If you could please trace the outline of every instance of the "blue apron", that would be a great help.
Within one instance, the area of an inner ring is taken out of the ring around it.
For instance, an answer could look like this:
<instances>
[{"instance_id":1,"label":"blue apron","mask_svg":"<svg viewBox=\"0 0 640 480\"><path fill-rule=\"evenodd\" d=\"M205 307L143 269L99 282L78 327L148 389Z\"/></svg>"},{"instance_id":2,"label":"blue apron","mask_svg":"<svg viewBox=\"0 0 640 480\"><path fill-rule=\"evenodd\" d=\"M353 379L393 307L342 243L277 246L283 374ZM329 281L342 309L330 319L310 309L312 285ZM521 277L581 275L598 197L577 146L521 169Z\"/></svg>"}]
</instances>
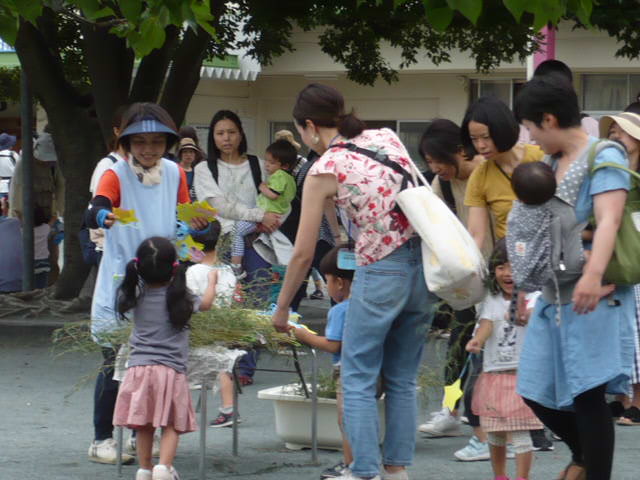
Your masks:
<instances>
[{"instance_id":1,"label":"blue apron","mask_svg":"<svg viewBox=\"0 0 640 480\"><path fill-rule=\"evenodd\" d=\"M104 344L95 336L115 330L120 326L116 309L116 296L117 290L124 277L126 265L135 255L136 250L143 240L153 236L159 236L174 240L176 232L176 206L180 181L179 167L173 162L163 159L162 180L160 184L149 186L141 183L126 161L120 160L111 167L118 177L120 184L120 208L135 211L138 223L124 225L117 222L110 228L105 230L104 252L98 273L92 302L91 319L91 330L95 340Z\"/></svg>"}]
</instances>

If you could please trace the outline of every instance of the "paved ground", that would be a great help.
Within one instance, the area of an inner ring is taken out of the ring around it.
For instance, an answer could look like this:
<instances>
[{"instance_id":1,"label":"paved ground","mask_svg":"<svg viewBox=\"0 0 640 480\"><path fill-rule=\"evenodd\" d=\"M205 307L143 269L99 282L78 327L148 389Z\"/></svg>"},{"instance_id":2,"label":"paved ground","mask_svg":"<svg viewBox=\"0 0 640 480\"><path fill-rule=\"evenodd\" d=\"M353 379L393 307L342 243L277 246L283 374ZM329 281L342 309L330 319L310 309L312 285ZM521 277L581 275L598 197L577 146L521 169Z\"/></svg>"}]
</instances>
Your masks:
<instances>
[{"instance_id":1,"label":"paved ground","mask_svg":"<svg viewBox=\"0 0 640 480\"><path fill-rule=\"evenodd\" d=\"M17 479L55 480L70 479L104 480L117 478L116 467L89 463L86 456L92 436L91 418L93 378L100 359L95 355L71 355L55 359L52 355L49 340L52 326L28 327L2 322L0 328L0 436L3 440L0 449L0 480ZM272 480L317 479L320 469L335 463L341 458L338 452L320 451L320 465L311 465L309 451L289 452L275 434L271 402L256 399L257 390L293 381L293 375L260 372L257 376L255 385L247 388L240 401L243 422L240 428L240 457L231 456L231 429L208 429L207 479L230 478ZM482 480L492 478L489 462L465 464L455 461L451 454L466 443L466 437L442 439L427 439L418 436L415 463L410 470L412 479L465 480ZM614 480L640 479L640 464L638 460L640 428L618 427ZM531 478L535 480L551 480L567 461L567 450L557 442L555 452L537 454ZM198 464L198 433L183 436L176 464L183 480L196 479ZM436 369L445 347L444 341L431 340L424 363ZM287 366L286 359L263 355L260 361L261 366ZM317 308L306 312L311 323L319 324L323 309ZM124 478L133 478L136 466L124 468ZM433 399L428 410L436 409L438 401ZM215 415L215 407L210 404L210 418ZM322 363L329 366L329 358L325 356ZM79 384L84 377L91 379Z\"/></svg>"}]
</instances>

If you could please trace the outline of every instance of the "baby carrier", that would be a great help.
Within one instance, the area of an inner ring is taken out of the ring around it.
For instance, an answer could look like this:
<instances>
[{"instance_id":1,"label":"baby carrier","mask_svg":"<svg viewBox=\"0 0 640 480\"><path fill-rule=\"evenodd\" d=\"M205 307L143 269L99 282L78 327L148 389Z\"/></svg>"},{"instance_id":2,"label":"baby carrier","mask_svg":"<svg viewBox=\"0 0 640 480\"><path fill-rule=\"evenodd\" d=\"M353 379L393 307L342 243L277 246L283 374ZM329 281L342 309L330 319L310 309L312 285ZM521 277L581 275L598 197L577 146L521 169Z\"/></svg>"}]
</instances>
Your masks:
<instances>
[{"instance_id":1,"label":"baby carrier","mask_svg":"<svg viewBox=\"0 0 640 480\"><path fill-rule=\"evenodd\" d=\"M587 153L572 163L558 187L554 198L541 205L524 205L516 201L508 219L507 249L517 289L525 291L542 290L543 299L550 303L565 304L570 303L575 285L581 276L585 262L582 234L588 223L587 221L578 222L575 213L575 207L580 190L586 177L591 174L595 157L606 148L617 148L626 156L624 149L620 144L610 141L600 141L593 144ZM547 155L543 161L553 166L553 158Z\"/></svg>"}]
</instances>

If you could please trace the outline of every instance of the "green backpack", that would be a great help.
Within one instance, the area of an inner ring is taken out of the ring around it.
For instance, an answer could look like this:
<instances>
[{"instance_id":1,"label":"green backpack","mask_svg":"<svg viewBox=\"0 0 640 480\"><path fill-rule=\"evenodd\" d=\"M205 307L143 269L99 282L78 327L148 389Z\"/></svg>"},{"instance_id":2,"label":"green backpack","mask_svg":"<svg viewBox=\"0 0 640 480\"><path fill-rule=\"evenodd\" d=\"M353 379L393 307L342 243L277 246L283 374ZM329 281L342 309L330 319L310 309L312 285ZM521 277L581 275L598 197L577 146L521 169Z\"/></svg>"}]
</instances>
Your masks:
<instances>
[{"instance_id":1,"label":"green backpack","mask_svg":"<svg viewBox=\"0 0 640 480\"><path fill-rule=\"evenodd\" d=\"M589 169L592 176L597 170L607 167L616 168L625 171L631 175L631 185L624 208L621 225L616 237L615 247L604 276L605 282L620 285L633 285L640 284L640 174L616 163L606 162L594 167L595 158L597 153L600 149L595 148L602 142L598 142L593 145L589 158ZM595 218L592 218L592 224L595 225Z\"/></svg>"}]
</instances>

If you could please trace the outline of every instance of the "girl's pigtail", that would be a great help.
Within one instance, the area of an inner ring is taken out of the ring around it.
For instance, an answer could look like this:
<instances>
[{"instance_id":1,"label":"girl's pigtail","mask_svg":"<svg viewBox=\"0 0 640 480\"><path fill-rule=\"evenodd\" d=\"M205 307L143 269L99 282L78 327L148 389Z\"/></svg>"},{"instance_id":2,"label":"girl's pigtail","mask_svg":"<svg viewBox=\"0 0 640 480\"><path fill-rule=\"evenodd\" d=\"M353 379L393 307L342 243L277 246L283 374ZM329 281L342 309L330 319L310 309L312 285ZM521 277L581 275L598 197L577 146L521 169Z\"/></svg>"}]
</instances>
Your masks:
<instances>
[{"instance_id":1,"label":"girl's pigtail","mask_svg":"<svg viewBox=\"0 0 640 480\"><path fill-rule=\"evenodd\" d=\"M181 330L189 327L189 320L193 312L194 302L193 296L187 287L186 278L187 265L176 265L173 277L167 291L167 306L169 313L171 324L177 329Z\"/></svg>"},{"instance_id":2,"label":"girl's pigtail","mask_svg":"<svg viewBox=\"0 0 640 480\"><path fill-rule=\"evenodd\" d=\"M135 308L138 298L139 283L140 281L138 270L138 259L133 259L126 264L125 276L119 288L117 299L117 310L121 319L126 319L125 313Z\"/></svg>"}]
</instances>

